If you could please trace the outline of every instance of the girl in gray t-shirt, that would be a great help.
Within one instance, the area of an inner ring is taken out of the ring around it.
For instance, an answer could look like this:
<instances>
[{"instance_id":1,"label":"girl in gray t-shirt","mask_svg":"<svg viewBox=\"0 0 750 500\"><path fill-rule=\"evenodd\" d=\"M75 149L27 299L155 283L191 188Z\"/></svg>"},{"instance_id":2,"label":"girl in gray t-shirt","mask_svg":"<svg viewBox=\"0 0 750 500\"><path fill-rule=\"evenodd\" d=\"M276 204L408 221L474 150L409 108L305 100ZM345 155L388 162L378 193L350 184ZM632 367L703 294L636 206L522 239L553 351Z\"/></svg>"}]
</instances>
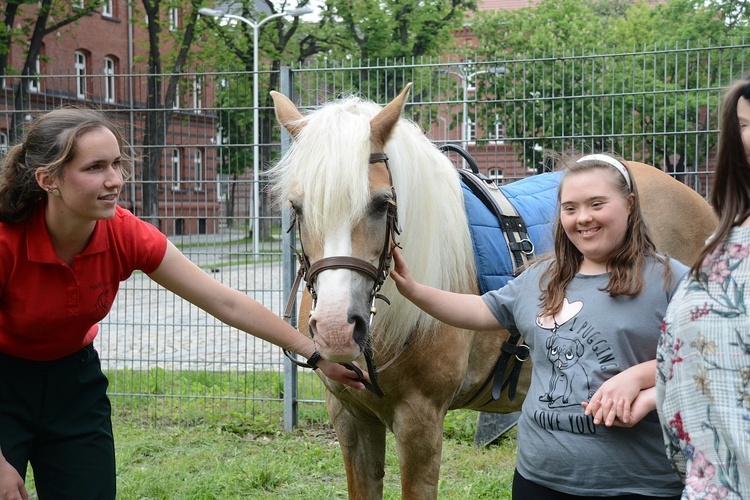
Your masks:
<instances>
[{"instance_id":1,"label":"girl in gray t-shirt","mask_svg":"<svg viewBox=\"0 0 750 500\"><path fill-rule=\"evenodd\" d=\"M679 498L683 486L667 461L655 408L655 354L665 310L678 281L687 273L687 266L657 254L642 217L637 190L624 163L606 154L588 155L569 165L558 189L559 214L555 226L555 254L530 267L505 287L481 296L451 293L414 282L398 249L394 253L394 268L391 274L400 292L417 306L443 322L465 329L492 330L500 325L521 336L530 349L533 366L532 379L518 425L519 448L513 487L513 498L566 498L570 495L592 497Z\"/></svg>"}]
</instances>

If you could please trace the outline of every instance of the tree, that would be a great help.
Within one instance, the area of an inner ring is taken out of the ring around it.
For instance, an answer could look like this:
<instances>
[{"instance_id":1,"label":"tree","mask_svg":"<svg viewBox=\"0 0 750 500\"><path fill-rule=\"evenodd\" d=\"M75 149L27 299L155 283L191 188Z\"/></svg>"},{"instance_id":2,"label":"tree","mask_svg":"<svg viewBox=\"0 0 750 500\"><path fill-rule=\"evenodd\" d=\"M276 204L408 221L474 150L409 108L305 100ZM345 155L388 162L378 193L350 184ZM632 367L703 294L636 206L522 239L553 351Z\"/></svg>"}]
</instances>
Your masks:
<instances>
[{"instance_id":1,"label":"tree","mask_svg":"<svg viewBox=\"0 0 750 500\"><path fill-rule=\"evenodd\" d=\"M243 73L224 77L218 93L219 120L223 142L221 156L225 162L220 167L222 173L227 174L234 180L245 172L252 163L252 150L244 145L252 144L253 110L247 109L252 100L252 72L254 68L253 53L254 34L252 28L245 23L234 23L224 26L209 18L205 20L215 34L218 45L208 44L207 49L218 55L213 58L221 65L236 67L238 62ZM292 19L277 17L262 26L258 33L259 52L262 56L258 64L261 87L268 90L259 93L259 165L263 166L271 162L274 127L273 108L269 91L279 88L279 72L282 58L286 56L299 60L300 52L294 49L288 50L295 44L290 44L301 24L299 16ZM264 0L265 12L261 13L256 10L256 1L233 2L231 13L257 23L269 16L283 12L287 8L286 3L277 8L271 0ZM259 227L259 235L252 235L263 239L270 237L271 225L267 195L267 189L259 189L263 202L259 204L262 212ZM228 202L228 223L231 224L234 207L234 182L232 182ZM297 8L308 5L308 0L298 3ZM262 70L265 64L270 65L270 71ZM225 48L226 52L217 51L217 46Z\"/></svg>"},{"instance_id":2,"label":"tree","mask_svg":"<svg viewBox=\"0 0 750 500\"><path fill-rule=\"evenodd\" d=\"M625 9L620 0L604 0L594 3L577 0L542 1L535 9L485 14L474 26L485 58L501 60L511 68L509 72L480 90L515 104L501 107L500 117L520 143L519 154L531 166L539 166L541 149L562 151L573 146L585 150L639 151L643 161L666 165L669 171L681 172L708 155L715 139L706 134L708 104L716 96L688 90L721 81L729 81L726 72L732 65L728 58L741 58L742 54L706 54L715 58L713 82L697 82L694 67L706 62L686 59L668 51L695 45L708 37L716 40L747 32L747 16L739 23L740 9L735 2L722 2L727 9L717 11L717 4L693 0L672 0L652 6L638 2ZM665 49L661 55L652 53L654 48ZM731 19L720 13L733 12ZM663 131L675 131L665 137ZM606 117L619 117L616 122Z\"/></svg>"},{"instance_id":3,"label":"tree","mask_svg":"<svg viewBox=\"0 0 750 500\"><path fill-rule=\"evenodd\" d=\"M0 31L0 75L5 76L16 74L20 75L13 88L13 113L8 135L11 142L18 142L24 133L22 128L24 111L28 104L28 81L36 75L37 61L40 55L44 38L51 33L55 33L62 28L93 12L102 5L103 0L94 0L87 2L85 8L75 7L72 2L48 0L35 1L29 0L10 0L5 3L4 21ZM24 47L26 56L21 71L8 66L10 49L13 44ZM36 15L22 20L17 28L16 18L20 13L19 9L22 5L37 6Z\"/></svg>"},{"instance_id":4,"label":"tree","mask_svg":"<svg viewBox=\"0 0 750 500\"><path fill-rule=\"evenodd\" d=\"M271 69L260 73L260 118L261 167L271 162L272 149L267 146L277 139L273 107L268 90L279 88L278 72L283 61L292 62L332 60L349 56L367 60L390 60L440 54L452 41L452 31L460 26L466 10L475 8L476 0L392 0L377 2L366 0L326 0L314 24L301 19L276 18L259 32L260 65ZM248 83L241 80L246 77L237 75L227 79L228 84L220 93L220 119L227 146L222 150L225 161L224 171L232 176L241 175L250 163L250 151L241 145L251 143L252 119L249 112L242 110L249 102ZM252 29L242 22L234 26L220 26L210 18L208 22L216 34L217 46L211 45L212 59L235 69L238 63L246 72L252 71ZM310 0L302 0L293 5L284 2L241 0L231 3L231 13L256 21L289 8L307 6ZM391 94L406 83L401 74L395 71L386 78L369 78L370 70L363 69L356 82L365 88L352 88L351 91L374 96ZM261 220L259 238L267 237L270 230L269 217ZM260 205L265 211L272 204L265 202ZM264 13L256 10L257 4L264 5Z\"/></svg>"},{"instance_id":5,"label":"tree","mask_svg":"<svg viewBox=\"0 0 750 500\"><path fill-rule=\"evenodd\" d=\"M142 5L145 11L148 35L147 88L147 99L145 115L145 131L142 144L143 218L158 227L159 201L158 182L159 178L161 151L165 142L167 130L170 124L180 78L188 60L190 49L195 37L195 31L201 0L191 0L182 2L155 0L142 0ZM161 39L162 27L161 12L166 8L188 8L185 25L177 27L173 42L175 50L166 54L169 71L167 75L163 75L165 44Z\"/></svg>"}]
</instances>

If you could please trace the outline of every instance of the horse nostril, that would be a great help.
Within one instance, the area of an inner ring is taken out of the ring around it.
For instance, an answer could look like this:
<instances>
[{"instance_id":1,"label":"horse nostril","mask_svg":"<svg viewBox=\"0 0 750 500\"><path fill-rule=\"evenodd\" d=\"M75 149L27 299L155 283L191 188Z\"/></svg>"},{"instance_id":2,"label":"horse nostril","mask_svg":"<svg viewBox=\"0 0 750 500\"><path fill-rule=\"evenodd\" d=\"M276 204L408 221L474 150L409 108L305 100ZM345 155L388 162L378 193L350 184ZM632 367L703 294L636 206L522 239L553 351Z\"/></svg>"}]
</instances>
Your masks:
<instances>
[{"instance_id":1,"label":"horse nostril","mask_svg":"<svg viewBox=\"0 0 750 500\"><path fill-rule=\"evenodd\" d=\"M368 341L368 332L369 328L368 321L364 316L357 314L349 316L349 323L354 325L353 328L353 339L360 347L364 349Z\"/></svg>"},{"instance_id":2,"label":"horse nostril","mask_svg":"<svg viewBox=\"0 0 750 500\"><path fill-rule=\"evenodd\" d=\"M316 327L317 321L316 319L311 316L309 320L308 321L308 330L311 337L314 337L317 331Z\"/></svg>"}]
</instances>

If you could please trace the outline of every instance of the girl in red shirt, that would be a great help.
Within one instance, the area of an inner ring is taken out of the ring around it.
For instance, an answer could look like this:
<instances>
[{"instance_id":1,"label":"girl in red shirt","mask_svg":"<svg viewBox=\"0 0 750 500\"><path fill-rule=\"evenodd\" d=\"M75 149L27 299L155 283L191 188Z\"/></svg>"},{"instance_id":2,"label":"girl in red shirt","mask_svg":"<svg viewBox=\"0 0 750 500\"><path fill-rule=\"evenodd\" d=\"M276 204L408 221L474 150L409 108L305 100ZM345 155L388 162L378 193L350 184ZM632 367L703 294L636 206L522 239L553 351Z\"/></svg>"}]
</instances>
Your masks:
<instances>
[{"instance_id":1,"label":"girl in red shirt","mask_svg":"<svg viewBox=\"0 0 750 500\"><path fill-rule=\"evenodd\" d=\"M47 113L34 122L24 143L15 146L7 153L0 171L0 499L27 499L24 481L28 462L32 465L39 499L115 499L115 464L110 405L106 392L108 383L92 343L98 331L98 322L108 314L121 281L140 269L153 280L227 324L302 355L321 368L326 376L359 390L365 387L354 372L319 358L313 342L252 298L215 280L188 259L154 227L116 204L130 167L123 138L117 128L100 113L93 110L66 108Z\"/></svg>"}]
</instances>

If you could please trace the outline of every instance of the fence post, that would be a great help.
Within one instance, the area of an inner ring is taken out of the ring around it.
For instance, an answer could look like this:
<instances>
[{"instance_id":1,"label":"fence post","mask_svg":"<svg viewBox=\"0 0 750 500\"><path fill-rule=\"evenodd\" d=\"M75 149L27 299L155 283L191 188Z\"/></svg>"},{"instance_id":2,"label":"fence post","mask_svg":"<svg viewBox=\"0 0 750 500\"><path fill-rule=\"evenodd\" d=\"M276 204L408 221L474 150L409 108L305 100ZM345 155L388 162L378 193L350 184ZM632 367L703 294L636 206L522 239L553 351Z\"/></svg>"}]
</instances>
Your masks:
<instances>
[{"instance_id":1,"label":"fence post","mask_svg":"<svg viewBox=\"0 0 750 500\"><path fill-rule=\"evenodd\" d=\"M286 432L291 432L298 424L298 381L297 366L285 357L284 362L284 428ZM296 259L293 250L296 246L296 232L293 227L289 232L282 232L282 306L291 293L296 293L292 288L296 273ZM280 92L293 99L292 89L293 89L291 68L283 65L280 70ZM290 227L291 223L290 209L286 206L282 206L281 225L282 230ZM285 154L290 145L290 138L287 132L282 127L281 140L281 155ZM297 327L296 305L290 319L292 325Z\"/></svg>"}]
</instances>

